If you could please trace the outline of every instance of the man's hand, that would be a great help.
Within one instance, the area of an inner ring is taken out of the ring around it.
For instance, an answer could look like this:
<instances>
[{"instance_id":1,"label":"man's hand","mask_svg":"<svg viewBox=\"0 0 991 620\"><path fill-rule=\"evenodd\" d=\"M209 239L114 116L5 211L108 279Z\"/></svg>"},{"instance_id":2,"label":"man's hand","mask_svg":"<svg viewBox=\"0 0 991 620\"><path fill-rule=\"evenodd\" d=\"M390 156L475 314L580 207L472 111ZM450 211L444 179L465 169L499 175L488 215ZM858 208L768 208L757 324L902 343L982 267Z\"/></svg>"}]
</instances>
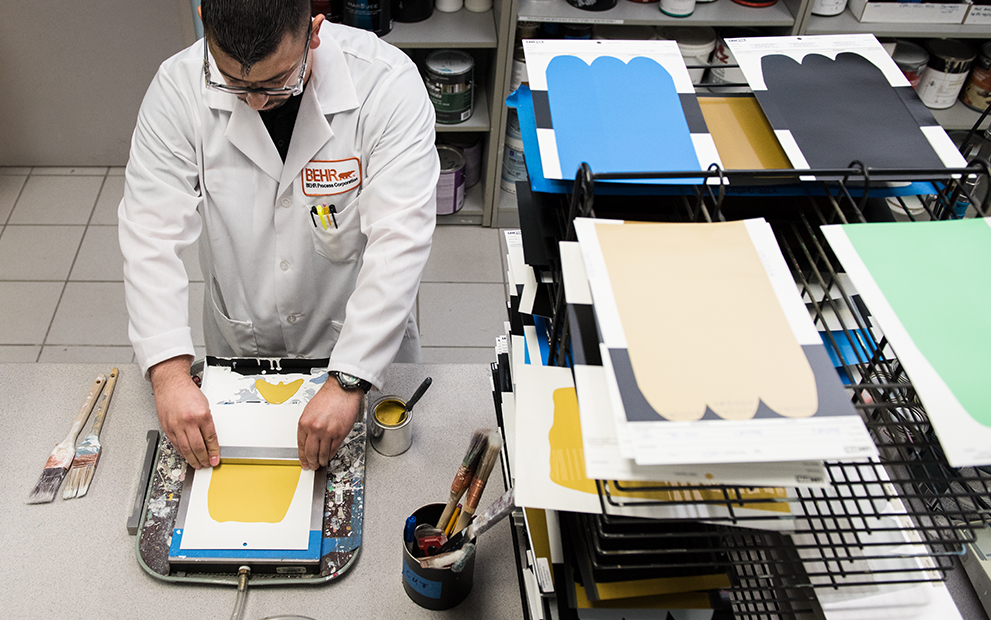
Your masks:
<instances>
[{"instance_id":1,"label":"man's hand","mask_svg":"<svg viewBox=\"0 0 991 620\"><path fill-rule=\"evenodd\" d=\"M182 456L196 469L218 465L220 461L220 451L218 439L207 399L193 381L190 375L191 357L181 356L158 363L150 369L150 374L158 417L163 431Z\"/></svg>"},{"instance_id":2,"label":"man's hand","mask_svg":"<svg viewBox=\"0 0 991 620\"><path fill-rule=\"evenodd\" d=\"M315 470L326 465L336 453L351 430L357 417L363 396L362 390L345 390L331 377L311 399L304 409L299 421L297 437L300 464L305 469Z\"/></svg>"}]
</instances>

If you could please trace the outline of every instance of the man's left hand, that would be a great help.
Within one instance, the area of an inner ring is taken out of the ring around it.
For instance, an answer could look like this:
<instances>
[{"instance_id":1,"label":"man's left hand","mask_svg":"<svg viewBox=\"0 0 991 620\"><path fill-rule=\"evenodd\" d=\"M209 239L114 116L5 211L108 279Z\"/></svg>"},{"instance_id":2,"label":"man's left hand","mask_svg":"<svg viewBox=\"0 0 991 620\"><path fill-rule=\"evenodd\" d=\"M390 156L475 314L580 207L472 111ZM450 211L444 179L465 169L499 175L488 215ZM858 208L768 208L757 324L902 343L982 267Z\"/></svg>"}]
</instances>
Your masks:
<instances>
[{"instance_id":1,"label":"man's left hand","mask_svg":"<svg viewBox=\"0 0 991 620\"><path fill-rule=\"evenodd\" d=\"M300 464L305 469L315 470L328 464L340 447L351 430L357 417L363 397L362 390L345 390L331 377L307 404L299 420L297 438Z\"/></svg>"}]
</instances>

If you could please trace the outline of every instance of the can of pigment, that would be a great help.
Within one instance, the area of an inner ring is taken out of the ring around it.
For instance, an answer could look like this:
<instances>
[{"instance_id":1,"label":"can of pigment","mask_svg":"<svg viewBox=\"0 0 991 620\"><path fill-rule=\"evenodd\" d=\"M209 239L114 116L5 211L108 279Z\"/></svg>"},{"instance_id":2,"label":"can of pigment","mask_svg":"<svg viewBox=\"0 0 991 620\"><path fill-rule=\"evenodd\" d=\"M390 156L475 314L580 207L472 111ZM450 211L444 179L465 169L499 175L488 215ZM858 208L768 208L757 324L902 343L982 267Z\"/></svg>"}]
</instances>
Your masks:
<instances>
[{"instance_id":1,"label":"can of pigment","mask_svg":"<svg viewBox=\"0 0 991 620\"><path fill-rule=\"evenodd\" d=\"M454 146L438 145L437 150L440 161L440 174L437 185L436 194L436 207L438 215L453 214L462 208L464 203L465 175L466 160L461 150Z\"/></svg>"},{"instance_id":2,"label":"can of pigment","mask_svg":"<svg viewBox=\"0 0 991 620\"><path fill-rule=\"evenodd\" d=\"M391 31L393 23L391 15L391 0L344 0L342 21L345 25L368 30L379 36L384 36Z\"/></svg>"},{"instance_id":3,"label":"can of pigment","mask_svg":"<svg viewBox=\"0 0 991 620\"><path fill-rule=\"evenodd\" d=\"M474 60L469 54L458 50L436 50L426 57L424 81L429 97L435 108L437 122L443 124L454 124L462 122L471 117L473 109L473 82Z\"/></svg>"}]
</instances>

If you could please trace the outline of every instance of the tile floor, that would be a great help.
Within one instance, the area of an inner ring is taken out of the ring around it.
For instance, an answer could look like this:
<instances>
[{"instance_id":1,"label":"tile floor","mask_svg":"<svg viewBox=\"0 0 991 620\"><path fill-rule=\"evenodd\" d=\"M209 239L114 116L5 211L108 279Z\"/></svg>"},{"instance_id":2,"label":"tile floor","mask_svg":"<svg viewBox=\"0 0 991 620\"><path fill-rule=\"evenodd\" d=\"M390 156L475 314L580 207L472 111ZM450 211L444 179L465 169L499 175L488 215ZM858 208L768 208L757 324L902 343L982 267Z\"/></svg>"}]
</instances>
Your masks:
<instances>
[{"instance_id":1,"label":"tile floor","mask_svg":"<svg viewBox=\"0 0 991 620\"><path fill-rule=\"evenodd\" d=\"M127 320L122 281L122 257L117 243L116 210L123 192L123 168L0 167L0 362L83 362L124 363L134 360L127 336ZM501 333L506 314L505 247L502 230L477 227L437 226L430 260L425 268L416 307L425 362L474 363L492 361L495 336ZM190 301L195 345L202 347L201 311L203 279L194 247L183 256L191 281Z\"/></svg>"}]
</instances>

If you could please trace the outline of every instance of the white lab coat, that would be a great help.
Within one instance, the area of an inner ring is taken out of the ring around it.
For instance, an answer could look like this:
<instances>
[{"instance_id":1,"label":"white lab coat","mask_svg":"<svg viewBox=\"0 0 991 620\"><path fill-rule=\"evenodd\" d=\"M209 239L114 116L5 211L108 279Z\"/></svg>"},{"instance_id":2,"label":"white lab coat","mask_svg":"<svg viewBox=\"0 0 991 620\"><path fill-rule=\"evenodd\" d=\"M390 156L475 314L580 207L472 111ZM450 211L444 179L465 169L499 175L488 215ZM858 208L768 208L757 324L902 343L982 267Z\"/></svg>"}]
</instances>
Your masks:
<instances>
[{"instance_id":1,"label":"white lab coat","mask_svg":"<svg viewBox=\"0 0 991 620\"><path fill-rule=\"evenodd\" d=\"M202 67L202 40L162 63L143 101L134 131L119 219L130 336L142 371L170 357L194 353L188 317L188 280L179 254L198 239L204 282L204 333L209 355L331 357L331 367L382 385L387 366L395 359L417 361L420 343L411 312L436 221L435 190L440 168L434 145L434 111L415 66L404 54L365 31L324 22L318 48L310 52L311 71L284 165L259 115L234 96L205 89ZM335 204L337 225L325 229L309 210L319 204Z\"/></svg>"}]
</instances>

